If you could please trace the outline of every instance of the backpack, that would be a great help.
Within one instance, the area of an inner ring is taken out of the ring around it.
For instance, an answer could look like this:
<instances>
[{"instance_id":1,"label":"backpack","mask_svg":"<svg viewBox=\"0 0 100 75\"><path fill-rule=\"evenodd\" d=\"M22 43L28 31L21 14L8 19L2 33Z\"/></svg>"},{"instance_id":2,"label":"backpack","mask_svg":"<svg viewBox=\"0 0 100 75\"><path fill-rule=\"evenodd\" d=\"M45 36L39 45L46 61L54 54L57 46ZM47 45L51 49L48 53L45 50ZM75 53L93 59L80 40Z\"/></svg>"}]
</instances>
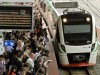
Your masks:
<instances>
[{"instance_id":1,"label":"backpack","mask_svg":"<svg viewBox=\"0 0 100 75\"><path fill-rule=\"evenodd\" d=\"M5 61L4 60L0 62L0 75L3 75L5 71Z\"/></svg>"}]
</instances>

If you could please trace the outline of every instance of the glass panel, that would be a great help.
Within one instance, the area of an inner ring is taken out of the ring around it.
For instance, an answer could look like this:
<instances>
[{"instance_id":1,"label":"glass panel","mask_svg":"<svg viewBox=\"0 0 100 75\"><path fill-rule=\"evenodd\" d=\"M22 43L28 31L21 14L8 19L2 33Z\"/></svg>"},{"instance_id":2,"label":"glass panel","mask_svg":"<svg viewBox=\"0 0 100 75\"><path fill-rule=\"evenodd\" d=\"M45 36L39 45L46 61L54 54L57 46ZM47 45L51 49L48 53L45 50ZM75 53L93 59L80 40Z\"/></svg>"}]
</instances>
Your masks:
<instances>
[{"instance_id":1,"label":"glass panel","mask_svg":"<svg viewBox=\"0 0 100 75\"><path fill-rule=\"evenodd\" d=\"M90 25L64 25L63 29L64 27L64 31L65 35L67 33L89 33L90 31Z\"/></svg>"}]
</instances>

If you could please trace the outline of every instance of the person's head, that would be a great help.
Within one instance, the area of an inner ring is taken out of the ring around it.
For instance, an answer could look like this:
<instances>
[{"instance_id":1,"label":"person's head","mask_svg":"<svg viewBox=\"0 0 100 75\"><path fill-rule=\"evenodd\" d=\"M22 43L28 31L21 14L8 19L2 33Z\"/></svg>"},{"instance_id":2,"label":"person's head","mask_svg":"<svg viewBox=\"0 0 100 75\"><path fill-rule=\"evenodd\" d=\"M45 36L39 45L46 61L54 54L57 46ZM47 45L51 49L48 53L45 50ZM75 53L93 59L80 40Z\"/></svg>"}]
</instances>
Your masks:
<instances>
[{"instance_id":1,"label":"person's head","mask_svg":"<svg viewBox=\"0 0 100 75\"><path fill-rule=\"evenodd\" d=\"M49 54L49 50L45 50L45 53L48 54Z\"/></svg>"},{"instance_id":2,"label":"person's head","mask_svg":"<svg viewBox=\"0 0 100 75\"><path fill-rule=\"evenodd\" d=\"M20 40L17 41L17 46L21 46L22 45L22 41Z\"/></svg>"},{"instance_id":3,"label":"person's head","mask_svg":"<svg viewBox=\"0 0 100 75\"><path fill-rule=\"evenodd\" d=\"M42 17L42 15L38 15L40 16L41 19Z\"/></svg>"},{"instance_id":4,"label":"person's head","mask_svg":"<svg viewBox=\"0 0 100 75\"><path fill-rule=\"evenodd\" d=\"M17 54L18 59L19 58L23 58L23 52L19 50Z\"/></svg>"},{"instance_id":5,"label":"person's head","mask_svg":"<svg viewBox=\"0 0 100 75\"><path fill-rule=\"evenodd\" d=\"M9 35L12 36L12 32L9 32Z\"/></svg>"},{"instance_id":6,"label":"person's head","mask_svg":"<svg viewBox=\"0 0 100 75\"><path fill-rule=\"evenodd\" d=\"M41 37L39 42L43 42L43 37L42 39Z\"/></svg>"},{"instance_id":7,"label":"person's head","mask_svg":"<svg viewBox=\"0 0 100 75\"><path fill-rule=\"evenodd\" d=\"M20 30L18 33L19 37L21 34Z\"/></svg>"},{"instance_id":8,"label":"person's head","mask_svg":"<svg viewBox=\"0 0 100 75\"><path fill-rule=\"evenodd\" d=\"M48 29L44 28L43 31L46 31Z\"/></svg>"},{"instance_id":9,"label":"person's head","mask_svg":"<svg viewBox=\"0 0 100 75\"><path fill-rule=\"evenodd\" d=\"M45 69L43 68L39 68L38 73L37 71L37 75L44 75L45 73Z\"/></svg>"},{"instance_id":10,"label":"person's head","mask_svg":"<svg viewBox=\"0 0 100 75\"><path fill-rule=\"evenodd\" d=\"M40 47L38 47L38 51L41 51L43 49Z\"/></svg>"},{"instance_id":11,"label":"person's head","mask_svg":"<svg viewBox=\"0 0 100 75\"><path fill-rule=\"evenodd\" d=\"M31 51L32 49L32 48L28 46L29 47L26 47L25 53L26 51L28 55Z\"/></svg>"},{"instance_id":12,"label":"person's head","mask_svg":"<svg viewBox=\"0 0 100 75\"><path fill-rule=\"evenodd\" d=\"M31 53L30 52L29 57L34 60L35 58L35 54L33 53Z\"/></svg>"},{"instance_id":13,"label":"person's head","mask_svg":"<svg viewBox=\"0 0 100 75\"><path fill-rule=\"evenodd\" d=\"M49 50L44 50L46 51L43 51L42 55L48 57L49 57Z\"/></svg>"},{"instance_id":14,"label":"person's head","mask_svg":"<svg viewBox=\"0 0 100 75\"><path fill-rule=\"evenodd\" d=\"M17 38L15 37L12 39L16 42L17 42Z\"/></svg>"},{"instance_id":15,"label":"person's head","mask_svg":"<svg viewBox=\"0 0 100 75\"><path fill-rule=\"evenodd\" d=\"M25 36L27 37L28 36L28 32L25 32Z\"/></svg>"},{"instance_id":16,"label":"person's head","mask_svg":"<svg viewBox=\"0 0 100 75\"><path fill-rule=\"evenodd\" d=\"M0 60L1 62L4 58L4 56L2 55L0 55Z\"/></svg>"},{"instance_id":17,"label":"person's head","mask_svg":"<svg viewBox=\"0 0 100 75\"><path fill-rule=\"evenodd\" d=\"M43 63L43 59L40 55L37 59L38 62L42 64Z\"/></svg>"},{"instance_id":18,"label":"person's head","mask_svg":"<svg viewBox=\"0 0 100 75\"><path fill-rule=\"evenodd\" d=\"M19 71L20 74L23 75L27 72L29 72L24 68L26 67L21 67Z\"/></svg>"},{"instance_id":19,"label":"person's head","mask_svg":"<svg viewBox=\"0 0 100 75\"><path fill-rule=\"evenodd\" d=\"M32 38L34 37L34 33L32 31L30 34L31 39Z\"/></svg>"},{"instance_id":20,"label":"person's head","mask_svg":"<svg viewBox=\"0 0 100 75\"><path fill-rule=\"evenodd\" d=\"M15 72L17 68L14 64L11 68L11 72Z\"/></svg>"},{"instance_id":21,"label":"person's head","mask_svg":"<svg viewBox=\"0 0 100 75\"><path fill-rule=\"evenodd\" d=\"M28 71L29 67L29 64L27 63L26 62L23 66L24 71Z\"/></svg>"},{"instance_id":22,"label":"person's head","mask_svg":"<svg viewBox=\"0 0 100 75\"><path fill-rule=\"evenodd\" d=\"M26 74L29 70L28 63L26 63L23 65L24 66L20 68L19 73L22 75L26 75Z\"/></svg>"},{"instance_id":23,"label":"person's head","mask_svg":"<svg viewBox=\"0 0 100 75\"><path fill-rule=\"evenodd\" d=\"M29 46L31 42L30 40L25 40L25 46Z\"/></svg>"},{"instance_id":24,"label":"person's head","mask_svg":"<svg viewBox=\"0 0 100 75\"><path fill-rule=\"evenodd\" d=\"M24 58L28 57L29 56L27 52L24 52L23 57Z\"/></svg>"}]
</instances>

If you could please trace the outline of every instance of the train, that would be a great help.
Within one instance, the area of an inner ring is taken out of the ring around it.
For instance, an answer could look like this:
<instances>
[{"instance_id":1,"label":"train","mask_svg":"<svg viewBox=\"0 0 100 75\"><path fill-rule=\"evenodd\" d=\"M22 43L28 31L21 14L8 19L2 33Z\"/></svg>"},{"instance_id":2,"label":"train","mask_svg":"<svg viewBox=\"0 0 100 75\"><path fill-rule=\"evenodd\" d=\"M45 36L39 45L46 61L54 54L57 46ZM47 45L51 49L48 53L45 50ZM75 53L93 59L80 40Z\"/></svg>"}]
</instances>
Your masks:
<instances>
[{"instance_id":1,"label":"train","mask_svg":"<svg viewBox=\"0 0 100 75\"><path fill-rule=\"evenodd\" d=\"M49 31L52 33L54 45L56 46L56 50L55 51L57 55L57 57L61 66L66 67L79 67L88 66L92 66L96 65L97 51L98 45L96 32L95 21L95 17L90 13L82 8L79 7L77 2L73 2L57 1L51 1L47 0L44 2L46 5L46 9L47 7L49 12L50 10L52 17L53 25L51 26L47 26L49 27ZM53 27L55 27L55 32L53 32ZM50 19L49 17L48 15L48 19Z\"/></svg>"}]
</instances>

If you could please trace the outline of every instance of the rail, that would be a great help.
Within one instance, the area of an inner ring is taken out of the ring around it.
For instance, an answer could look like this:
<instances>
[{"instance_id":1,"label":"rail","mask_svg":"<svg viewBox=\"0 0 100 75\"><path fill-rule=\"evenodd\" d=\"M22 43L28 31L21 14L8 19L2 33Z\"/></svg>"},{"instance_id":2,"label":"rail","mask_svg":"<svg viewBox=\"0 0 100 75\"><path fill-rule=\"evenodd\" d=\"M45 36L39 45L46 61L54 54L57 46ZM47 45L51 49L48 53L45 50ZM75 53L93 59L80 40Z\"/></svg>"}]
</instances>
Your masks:
<instances>
[{"instance_id":1,"label":"rail","mask_svg":"<svg viewBox=\"0 0 100 75\"><path fill-rule=\"evenodd\" d=\"M69 74L70 75L97 75L95 69L92 67L81 67L79 68L68 68Z\"/></svg>"}]
</instances>

